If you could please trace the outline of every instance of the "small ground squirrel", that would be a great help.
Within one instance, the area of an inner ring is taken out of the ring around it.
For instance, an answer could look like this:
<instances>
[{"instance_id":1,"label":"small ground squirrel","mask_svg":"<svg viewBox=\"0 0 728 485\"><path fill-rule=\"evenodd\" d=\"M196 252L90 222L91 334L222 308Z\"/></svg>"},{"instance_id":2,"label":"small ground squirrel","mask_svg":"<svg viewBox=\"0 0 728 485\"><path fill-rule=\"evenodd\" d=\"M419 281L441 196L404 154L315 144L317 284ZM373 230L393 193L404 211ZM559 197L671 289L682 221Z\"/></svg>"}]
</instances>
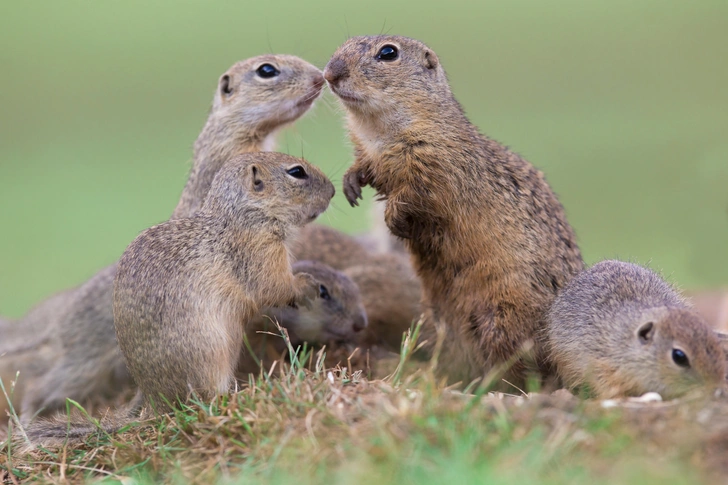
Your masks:
<instances>
[{"instance_id":1,"label":"small ground squirrel","mask_svg":"<svg viewBox=\"0 0 728 485\"><path fill-rule=\"evenodd\" d=\"M598 263L572 279L560 293L550 310L547 330L550 354L567 386L572 388L584 385L599 397L638 396L648 392L656 392L669 399L706 384L717 386L724 381L726 373L725 360L719 340L701 317L689 308L681 296L654 272L634 264L611 260Z\"/></svg>"},{"instance_id":2,"label":"small ground squirrel","mask_svg":"<svg viewBox=\"0 0 728 485\"><path fill-rule=\"evenodd\" d=\"M287 155L269 152L241 155L224 164L215 178L203 205L192 217L168 221L144 231L129 246L120 259L114 285L114 323L117 339L129 372L140 390L135 405L151 404L156 412L165 412L179 400L184 401L192 391L205 399L230 390L242 348L245 325L265 307L298 304L309 305L319 294L319 283L307 273L292 274L288 243L295 235L296 229L313 220L325 210L334 194L334 187L321 171L307 162ZM66 429L67 418L61 415L53 421L37 420L26 427L26 433L33 444L47 446L67 437L79 437L89 433L88 423ZM113 431L124 421L112 416L107 431Z\"/></svg>"},{"instance_id":3,"label":"small ground squirrel","mask_svg":"<svg viewBox=\"0 0 728 485\"><path fill-rule=\"evenodd\" d=\"M292 246L293 257L298 260L311 260L320 261L334 268L342 271L355 282L358 287L367 314L368 324L366 331L359 334L351 342L367 347L374 345L384 345L388 350L399 351L403 333L409 329L413 321L417 320L421 314L420 298L421 294L421 285L411 265L408 255L397 252L374 254L368 250L356 238L320 224L311 224L302 229L300 236Z\"/></svg>"},{"instance_id":4,"label":"small ground squirrel","mask_svg":"<svg viewBox=\"0 0 728 485\"><path fill-rule=\"evenodd\" d=\"M512 360L545 324L545 313L559 290L583 267L581 255L563 209L540 171L510 150L478 133L454 98L437 55L422 42L402 37L375 36L350 38L333 54L324 71L324 78L346 108L350 134L354 144L356 160L344 176L344 193L353 206L361 195L361 187L371 185L386 202L385 222L393 234L404 239L423 287L424 332L434 341L435 326L443 323L446 333L439 369L453 381L480 378L497 365ZM525 372L521 365L515 365L510 376L521 382Z\"/></svg>"},{"instance_id":5,"label":"small ground squirrel","mask_svg":"<svg viewBox=\"0 0 728 485\"><path fill-rule=\"evenodd\" d=\"M297 261L292 265L293 273L306 273L312 275L319 283L319 294L309 308L276 307L265 309L246 326L246 337L248 341L244 349L238 367L238 374L244 378L247 373L258 373L261 367L267 371L272 362L287 351L285 343L273 321L277 321L280 326L287 329L291 342L294 347L307 342L314 345L340 341L354 341L367 327L367 317L357 285L343 273L322 263L311 261Z\"/></svg>"},{"instance_id":6,"label":"small ground squirrel","mask_svg":"<svg viewBox=\"0 0 728 485\"><path fill-rule=\"evenodd\" d=\"M323 83L320 71L314 66L294 56L280 55L264 55L236 63L220 77L208 119L195 144L194 166L172 218L188 217L202 204L213 178L224 160L241 153L272 149L276 132L305 113L320 93ZM8 364L0 362L0 369L20 370L20 380L26 380L25 392L15 397L22 399L22 420L27 423L39 410L46 414L65 407L66 397L82 402L93 395L115 394L122 383L128 383L129 379L114 337L112 307L113 282L116 270L115 264L102 270L91 279L77 288L64 292L65 298L53 297L40 305L56 318L47 322L50 339L58 354L44 366L35 365L32 369L24 366L10 355ZM14 324L26 326L25 319Z\"/></svg>"}]
</instances>

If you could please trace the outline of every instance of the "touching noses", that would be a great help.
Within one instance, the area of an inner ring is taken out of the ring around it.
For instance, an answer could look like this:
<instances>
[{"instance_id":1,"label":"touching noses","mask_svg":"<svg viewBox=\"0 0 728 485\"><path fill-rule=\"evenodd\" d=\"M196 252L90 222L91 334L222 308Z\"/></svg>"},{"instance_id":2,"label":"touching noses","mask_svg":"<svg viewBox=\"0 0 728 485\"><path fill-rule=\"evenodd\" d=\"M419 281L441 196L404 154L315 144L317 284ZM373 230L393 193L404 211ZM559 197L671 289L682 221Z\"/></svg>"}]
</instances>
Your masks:
<instances>
[{"instance_id":1,"label":"touching noses","mask_svg":"<svg viewBox=\"0 0 728 485\"><path fill-rule=\"evenodd\" d=\"M335 86L342 79L346 78L349 74L347 66L345 62L341 59L337 58L330 61L326 66L324 70L324 77L329 84Z\"/></svg>"}]
</instances>

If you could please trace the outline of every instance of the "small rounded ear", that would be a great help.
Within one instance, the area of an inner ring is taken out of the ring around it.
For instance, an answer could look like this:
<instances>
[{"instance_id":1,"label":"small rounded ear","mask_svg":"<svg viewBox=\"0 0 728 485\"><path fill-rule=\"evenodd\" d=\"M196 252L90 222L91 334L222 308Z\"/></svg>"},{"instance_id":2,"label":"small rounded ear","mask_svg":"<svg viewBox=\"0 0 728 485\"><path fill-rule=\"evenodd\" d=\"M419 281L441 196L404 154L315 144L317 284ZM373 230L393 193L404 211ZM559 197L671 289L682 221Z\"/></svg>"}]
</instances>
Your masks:
<instances>
[{"instance_id":1,"label":"small rounded ear","mask_svg":"<svg viewBox=\"0 0 728 485\"><path fill-rule=\"evenodd\" d=\"M221 94L225 96L232 94L231 80L229 74L224 74L219 81L219 86Z\"/></svg>"},{"instance_id":2,"label":"small rounded ear","mask_svg":"<svg viewBox=\"0 0 728 485\"><path fill-rule=\"evenodd\" d=\"M254 191L258 192L264 189L264 184L260 177L259 172L256 165L251 165L251 171L252 187Z\"/></svg>"},{"instance_id":3,"label":"small rounded ear","mask_svg":"<svg viewBox=\"0 0 728 485\"><path fill-rule=\"evenodd\" d=\"M646 344L650 343L653 339L655 334L656 329L653 322L647 322L640 326L637 331L637 335L641 344Z\"/></svg>"},{"instance_id":4,"label":"small rounded ear","mask_svg":"<svg viewBox=\"0 0 728 485\"><path fill-rule=\"evenodd\" d=\"M427 49L424 53L425 68L430 69L435 69L439 64L439 60L436 54L432 50Z\"/></svg>"}]
</instances>

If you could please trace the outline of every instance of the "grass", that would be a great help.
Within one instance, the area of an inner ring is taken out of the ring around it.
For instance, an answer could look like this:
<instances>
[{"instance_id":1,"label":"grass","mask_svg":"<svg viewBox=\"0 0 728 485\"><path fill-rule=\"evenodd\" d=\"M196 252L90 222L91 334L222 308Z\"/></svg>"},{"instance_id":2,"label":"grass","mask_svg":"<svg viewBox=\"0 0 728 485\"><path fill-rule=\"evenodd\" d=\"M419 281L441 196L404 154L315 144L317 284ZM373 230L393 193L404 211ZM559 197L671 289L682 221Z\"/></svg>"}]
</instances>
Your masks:
<instances>
[{"instance_id":1,"label":"grass","mask_svg":"<svg viewBox=\"0 0 728 485\"><path fill-rule=\"evenodd\" d=\"M605 407L598 401L581 400L562 390L553 394L508 395L489 393L462 394L442 386L426 364L417 370L404 359L399 363L401 371L382 379L367 379L361 371L325 367L323 353L299 348L278 378L263 372L234 394L217 397L213 402L191 402L173 414L138 423L113 436L98 432L83 443L13 455L7 441L0 448L0 474L5 482L85 483L91 481L114 481L126 484L167 483L271 484L358 483L402 484L473 483L540 483L547 484L594 483L689 484L708 483L726 471L723 457L728 445L728 399L724 396L693 398L666 403L621 402L619 406ZM414 345L411 339L403 345L410 352Z\"/></svg>"}]
</instances>

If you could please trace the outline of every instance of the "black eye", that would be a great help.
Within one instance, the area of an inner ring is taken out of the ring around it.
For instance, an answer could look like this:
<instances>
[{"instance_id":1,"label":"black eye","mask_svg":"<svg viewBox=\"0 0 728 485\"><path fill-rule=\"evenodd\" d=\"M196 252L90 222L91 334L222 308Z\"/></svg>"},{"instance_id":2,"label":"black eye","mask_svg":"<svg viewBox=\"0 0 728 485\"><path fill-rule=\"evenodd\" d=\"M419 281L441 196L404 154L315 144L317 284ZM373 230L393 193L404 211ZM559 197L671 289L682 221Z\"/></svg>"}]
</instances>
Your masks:
<instances>
[{"instance_id":1,"label":"black eye","mask_svg":"<svg viewBox=\"0 0 728 485\"><path fill-rule=\"evenodd\" d=\"M280 74L280 71L270 64L262 64L255 72L262 78L271 78L276 76Z\"/></svg>"},{"instance_id":2,"label":"black eye","mask_svg":"<svg viewBox=\"0 0 728 485\"><path fill-rule=\"evenodd\" d=\"M329 293L327 289L324 285L320 285L319 290L319 295L322 299L326 300L330 300L331 298Z\"/></svg>"},{"instance_id":3,"label":"black eye","mask_svg":"<svg viewBox=\"0 0 728 485\"><path fill-rule=\"evenodd\" d=\"M386 45L381 48L376 57L377 59L385 61L392 61L398 59L398 50L395 46L391 45Z\"/></svg>"},{"instance_id":4,"label":"black eye","mask_svg":"<svg viewBox=\"0 0 728 485\"><path fill-rule=\"evenodd\" d=\"M226 95L228 95L232 93L232 88L230 85L230 76L226 74L221 77L220 82L220 88L222 93Z\"/></svg>"},{"instance_id":5,"label":"black eye","mask_svg":"<svg viewBox=\"0 0 728 485\"><path fill-rule=\"evenodd\" d=\"M295 166L287 170L287 173L293 177L299 179L307 179L308 175L307 174L302 166Z\"/></svg>"},{"instance_id":6,"label":"black eye","mask_svg":"<svg viewBox=\"0 0 728 485\"><path fill-rule=\"evenodd\" d=\"M682 350L678 349L672 349L672 358L676 365L681 366L679 367L689 368L690 366L689 360L686 354Z\"/></svg>"}]
</instances>

